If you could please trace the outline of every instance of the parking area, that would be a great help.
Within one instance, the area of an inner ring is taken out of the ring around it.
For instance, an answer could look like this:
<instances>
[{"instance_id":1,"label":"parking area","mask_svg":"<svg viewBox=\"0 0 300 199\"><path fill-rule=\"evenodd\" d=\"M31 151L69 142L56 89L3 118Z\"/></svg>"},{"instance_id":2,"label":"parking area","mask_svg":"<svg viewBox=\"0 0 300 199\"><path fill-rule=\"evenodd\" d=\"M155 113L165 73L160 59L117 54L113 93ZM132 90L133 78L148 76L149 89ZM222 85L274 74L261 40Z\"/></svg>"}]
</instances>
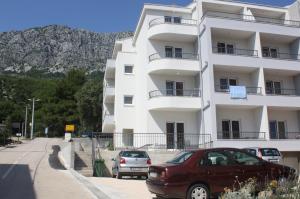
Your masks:
<instances>
[{"instance_id":1,"label":"parking area","mask_svg":"<svg viewBox=\"0 0 300 199\"><path fill-rule=\"evenodd\" d=\"M88 180L101 189L101 191L108 195L113 199L156 199L155 195L152 194L148 191L145 180L141 180L134 178L128 178L124 177L123 179L118 179L106 177L89 177Z\"/></svg>"}]
</instances>

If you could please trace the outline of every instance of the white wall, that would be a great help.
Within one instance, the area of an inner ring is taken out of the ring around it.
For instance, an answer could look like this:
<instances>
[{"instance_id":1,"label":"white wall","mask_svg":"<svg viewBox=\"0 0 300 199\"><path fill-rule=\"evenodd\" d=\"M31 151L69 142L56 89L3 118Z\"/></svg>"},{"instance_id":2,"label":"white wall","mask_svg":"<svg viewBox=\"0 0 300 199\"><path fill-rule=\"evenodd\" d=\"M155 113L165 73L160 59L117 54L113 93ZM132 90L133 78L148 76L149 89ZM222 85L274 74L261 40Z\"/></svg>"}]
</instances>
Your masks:
<instances>
[{"instance_id":1,"label":"white wall","mask_svg":"<svg viewBox=\"0 0 300 199\"><path fill-rule=\"evenodd\" d=\"M150 40L150 41L148 44L148 49L149 55L156 53L158 53L163 56L165 55L165 46L171 46L175 48L182 48L182 52L184 53L193 54L197 54L196 50L194 46L194 43L172 41L172 42L161 41L155 40Z\"/></svg>"}]
</instances>

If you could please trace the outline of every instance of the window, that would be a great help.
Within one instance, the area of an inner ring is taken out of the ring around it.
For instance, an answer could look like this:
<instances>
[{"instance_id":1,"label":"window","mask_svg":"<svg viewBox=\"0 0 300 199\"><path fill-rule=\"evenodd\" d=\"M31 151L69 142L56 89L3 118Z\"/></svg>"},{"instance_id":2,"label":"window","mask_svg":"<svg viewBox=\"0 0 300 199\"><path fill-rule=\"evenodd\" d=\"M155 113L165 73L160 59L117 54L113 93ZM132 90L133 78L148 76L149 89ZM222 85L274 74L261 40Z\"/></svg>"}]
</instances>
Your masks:
<instances>
[{"instance_id":1,"label":"window","mask_svg":"<svg viewBox=\"0 0 300 199\"><path fill-rule=\"evenodd\" d=\"M237 151L229 151L229 152L233 158L238 164L245 165L257 165L261 162L260 161L257 157L249 155L249 154L243 152Z\"/></svg>"},{"instance_id":2,"label":"window","mask_svg":"<svg viewBox=\"0 0 300 199\"><path fill-rule=\"evenodd\" d=\"M269 94L275 94L279 95L282 94L281 83L282 82L274 81L268 81L270 80L266 81L266 93Z\"/></svg>"},{"instance_id":3,"label":"window","mask_svg":"<svg viewBox=\"0 0 300 199\"><path fill-rule=\"evenodd\" d=\"M202 163L206 165L207 166L225 166L230 164L228 156L220 152L208 152L207 154L206 161L205 159Z\"/></svg>"},{"instance_id":4,"label":"window","mask_svg":"<svg viewBox=\"0 0 300 199\"><path fill-rule=\"evenodd\" d=\"M124 151L121 155L121 157L134 158L149 158L148 154L146 152L142 151Z\"/></svg>"},{"instance_id":5,"label":"window","mask_svg":"<svg viewBox=\"0 0 300 199\"><path fill-rule=\"evenodd\" d=\"M260 149L263 156L280 156L280 152L276 149L272 148L262 148L264 149Z\"/></svg>"},{"instance_id":6,"label":"window","mask_svg":"<svg viewBox=\"0 0 300 199\"><path fill-rule=\"evenodd\" d=\"M124 104L127 105L132 105L133 103L133 96L124 96Z\"/></svg>"},{"instance_id":7,"label":"window","mask_svg":"<svg viewBox=\"0 0 300 199\"><path fill-rule=\"evenodd\" d=\"M181 22L181 17L175 17L173 18L174 22L175 23L180 24Z\"/></svg>"},{"instance_id":8,"label":"window","mask_svg":"<svg viewBox=\"0 0 300 199\"><path fill-rule=\"evenodd\" d=\"M195 152L191 151L187 151L189 152L183 152L179 153L176 157L166 163L171 163L178 164L182 163L189 159L193 154Z\"/></svg>"},{"instance_id":9,"label":"window","mask_svg":"<svg viewBox=\"0 0 300 199\"><path fill-rule=\"evenodd\" d=\"M124 68L124 73L127 74L133 74L133 66L131 65L125 65Z\"/></svg>"},{"instance_id":10,"label":"window","mask_svg":"<svg viewBox=\"0 0 300 199\"><path fill-rule=\"evenodd\" d=\"M171 23L172 21L172 17L170 16L166 16L164 17L165 23Z\"/></svg>"},{"instance_id":11,"label":"window","mask_svg":"<svg viewBox=\"0 0 300 199\"><path fill-rule=\"evenodd\" d=\"M228 90L229 88L229 86L237 86L237 79L229 78L230 79L225 78L221 78L220 81L220 89L223 90Z\"/></svg>"}]
</instances>

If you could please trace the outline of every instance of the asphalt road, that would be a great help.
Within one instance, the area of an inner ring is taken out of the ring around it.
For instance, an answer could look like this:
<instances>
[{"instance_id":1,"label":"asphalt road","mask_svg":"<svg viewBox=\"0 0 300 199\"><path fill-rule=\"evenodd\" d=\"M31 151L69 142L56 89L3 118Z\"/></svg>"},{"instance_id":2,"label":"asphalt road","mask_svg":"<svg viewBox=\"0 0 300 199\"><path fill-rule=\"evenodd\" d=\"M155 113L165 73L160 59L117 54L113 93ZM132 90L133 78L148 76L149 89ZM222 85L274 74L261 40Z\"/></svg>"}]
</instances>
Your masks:
<instances>
[{"instance_id":1,"label":"asphalt road","mask_svg":"<svg viewBox=\"0 0 300 199\"><path fill-rule=\"evenodd\" d=\"M60 149L59 145L63 140L57 139L38 138L32 141L23 143L23 144L10 147L0 151L0 199L58 199L94 199L93 195L72 176L68 170L65 170L58 160L57 155Z\"/></svg>"}]
</instances>

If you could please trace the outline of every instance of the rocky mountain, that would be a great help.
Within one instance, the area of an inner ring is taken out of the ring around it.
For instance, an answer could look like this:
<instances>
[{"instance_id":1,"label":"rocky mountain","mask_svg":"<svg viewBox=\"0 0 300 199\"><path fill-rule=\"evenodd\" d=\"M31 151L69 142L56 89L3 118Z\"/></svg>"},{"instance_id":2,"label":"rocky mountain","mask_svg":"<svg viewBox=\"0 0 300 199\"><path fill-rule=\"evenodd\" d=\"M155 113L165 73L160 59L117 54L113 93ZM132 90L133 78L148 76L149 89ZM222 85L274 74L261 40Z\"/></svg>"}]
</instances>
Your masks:
<instances>
[{"instance_id":1,"label":"rocky mountain","mask_svg":"<svg viewBox=\"0 0 300 199\"><path fill-rule=\"evenodd\" d=\"M75 68L82 68L91 73L96 71L100 71L104 69L107 58L111 57L115 39L123 38L132 36L132 32L106 33L98 33L80 29L73 29L67 26L53 25L48 26L33 28L21 31L0 32L0 73L24 73L32 70L44 73L64 73L70 69Z\"/></svg>"}]
</instances>

